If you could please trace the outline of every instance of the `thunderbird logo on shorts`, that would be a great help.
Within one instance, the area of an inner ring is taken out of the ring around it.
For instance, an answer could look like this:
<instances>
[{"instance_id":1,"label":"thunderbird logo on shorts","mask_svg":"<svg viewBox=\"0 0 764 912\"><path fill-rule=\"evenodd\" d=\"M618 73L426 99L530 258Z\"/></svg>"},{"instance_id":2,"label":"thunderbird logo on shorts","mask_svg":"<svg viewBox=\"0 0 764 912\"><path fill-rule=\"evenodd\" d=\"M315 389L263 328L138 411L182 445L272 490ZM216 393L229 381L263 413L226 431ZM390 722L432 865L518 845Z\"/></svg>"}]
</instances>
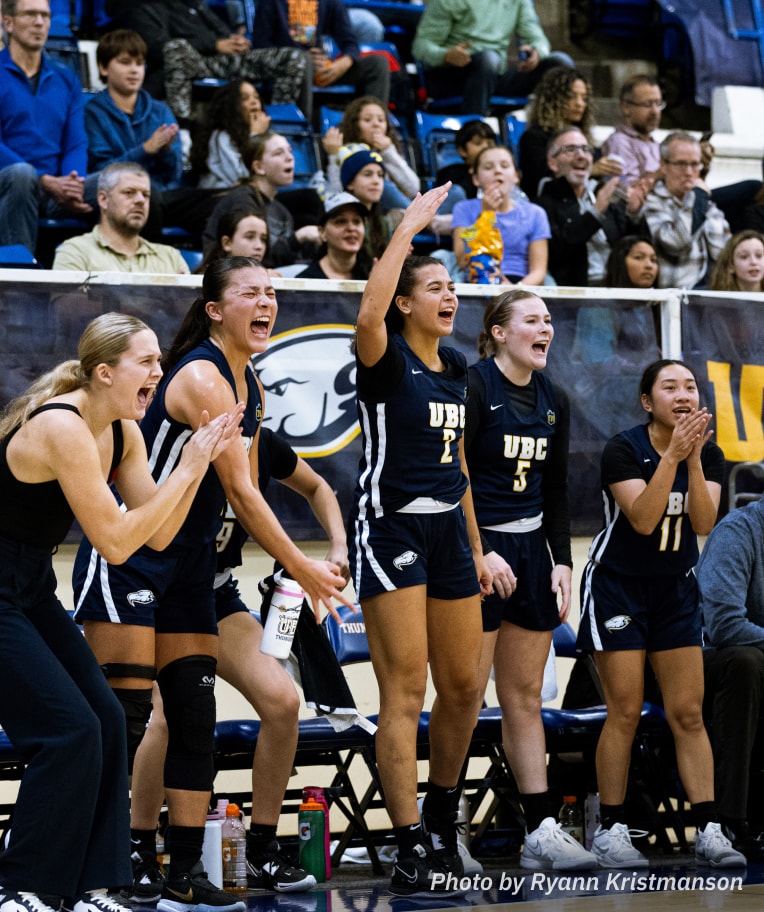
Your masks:
<instances>
[{"instance_id":1,"label":"thunderbird logo on shorts","mask_svg":"<svg viewBox=\"0 0 764 912\"><path fill-rule=\"evenodd\" d=\"M630 624L632 620L629 616L621 615L612 617L604 622L604 626L608 631L612 632L624 629Z\"/></svg>"},{"instance_id":2,"label":"thunderbird logo on shorts","mask_svg":"<svg viewBox=\"0 0 764 912\"><path fill-rule=\"evenodd\" d=\"M401 554L392 561L396 569L401 570L405 567L413 564L417 560L418 556L416 552L409 550Z\"/></svg>"},{"instance_id":3,"label":"thunderbird logo on shorts","mask_svg":"<svg viewBox=\"0 0 764 912\"><path fill-rule=\"evenodd\" d=\"M150 589L142 589L129 593L126 598L128 602L133 606L146 605L152 604L155 600L155 595Z\"/></svg>"},{"instance_id":4,"label":"thunderbird logo on shorts","mask_svg":"<svg viewBox=\"0 0 764 912\"><path fill-rule=\"evenodd\" d=\"M267 352L252 360L266 393L265 425L281 435L301 457L322 457L343 449L360 433L356 412L355 395L355 360L349 346L355 329L348 325L314 325L300 327L271 337Z\"/></svg>"}]
</instances>

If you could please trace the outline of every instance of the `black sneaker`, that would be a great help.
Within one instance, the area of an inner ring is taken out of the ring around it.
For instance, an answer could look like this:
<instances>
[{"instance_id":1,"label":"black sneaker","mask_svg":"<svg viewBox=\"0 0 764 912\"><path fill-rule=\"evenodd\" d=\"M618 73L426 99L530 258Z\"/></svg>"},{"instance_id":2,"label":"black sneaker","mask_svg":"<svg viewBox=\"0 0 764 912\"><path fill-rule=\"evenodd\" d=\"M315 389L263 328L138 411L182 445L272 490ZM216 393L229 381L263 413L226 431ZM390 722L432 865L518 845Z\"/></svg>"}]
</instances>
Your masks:
<instances>
[{"instance_id":1,"label":"black sneaker","mask_svg":"<svg viewBox=\"0 0 764 912\"><path fill-rule=\"evenodd\" d=\"M131 856L133 879L132 885L124 888L120 891L120 896L128 901L150 903L161 899L164 878L162 867L158 861L155 854L142 856L137 852L133 852Z\"/></svg>"},{"instance_id":2,"label":"black sneaker","mask_svg":"<svg viewBox=\"0 0 764 912\"><path fill-rule=\"evenodd\" d=\"M428 846L420 844L414 847L414 855L403 857L399 856L394 864L389 892L396 896L404 897L419 896L443 898L462 896L468 891L458 885L460 877L453 869L453 859L442 851L435 852Z\"/></svg>"},{"instance_id":3,"label":"black sneaker","mask_svg":"<svg viewBox=\"0 0 764 912\"><path fill-rule=\"evenodd\" d=\"M764 861L764 834L755 834L747 820L728 820L721 823L721 831L730 841L734 849L741 853L750 861Z\"/></svg>"},{"instance_id":4,"label":"black sneaker","mask_svg":"<svg viewBox=\"0 0 764 912\"><path fill-rule=\"evenodd\" d=\"M422 811L420 817L423 832L428 839L435 855L443 868L458 878L464 874L464 867L462 858L458 850L457 811L445 818L436 818Z\"/></svg>"},{"instance_id":5,"label":"black sneaker","mask_svg":"<svg viewBox=\"0 0 764 912\"><path fill-rule=\"evenodd\" d=\"M254 889L263 889L286 893L307 891L316 886L316 878L295 864L292 859L282 852L278 841L273 840L257 855L248 847L247 857L248 885Z\"/></svg>"},{"instance_id":6,"label":"black sneaker","mask_svg":"<svg viewBox=\"0 0 764 912\"><path fill-rule=\"evenodd\" d=\"M246 903L235 898L210 882L200 861L189 872L172 879L165 878L161 899L157 904L158 912L246 912Z\"/></svg>"},{"instance_id":7,"label":"black sneaker","mask_svg":"<svg viewBox=\"0 0 764 912\"><path fill-rule=\"evenodd\" d=\"M58 905L50 905L44 901L48 897L43 897L33 893L25 892L18 892L6 889L0 888L0 912L54 912L60 906L60 900L58 897Z\"/></svg>"}]
</instances>

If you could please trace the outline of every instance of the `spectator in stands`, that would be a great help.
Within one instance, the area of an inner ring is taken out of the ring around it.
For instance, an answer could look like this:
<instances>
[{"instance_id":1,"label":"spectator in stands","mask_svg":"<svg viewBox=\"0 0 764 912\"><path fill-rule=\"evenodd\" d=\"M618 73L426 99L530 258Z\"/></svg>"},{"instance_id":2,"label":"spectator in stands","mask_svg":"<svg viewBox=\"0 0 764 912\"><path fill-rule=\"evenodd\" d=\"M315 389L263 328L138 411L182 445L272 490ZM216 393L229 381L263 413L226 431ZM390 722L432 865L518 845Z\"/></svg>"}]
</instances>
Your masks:
<instances>
[{"instance_id":1,"label":"spectator in stands","mask_svg":"<svg viewBox=\"0 0 764 912\"><path fill-rule=\"evenodd\" d=\"M213 245L209 248L196 272L203 275L209 264L226 256L243 256L262 261L267 258L269 238L265 210L253 207L232 210L223 214L217 223L217 234Z\"/></svg>"},{"instance_id":2,"label":"spectator in stands","mask_svg":"<svg viewBox=\"0 0 764 912\"><path fill-rule=\"evenodd\" d=\"M385 212L380 202L384 186L385 170L382 155L361 144L357 149L350 148L350 154L341 162L340 175L342 188L357 198L369 210L366 225L365 249L372 259L378 259L386 248L392 235L393 228L392 219Z\"/></svg>"},{"instance_id":3,"label":"spectator in stands","mask_svg":"<svg viewBox=\"0 0 764 912\"><path fill-rule=\"evenodd\" d=\"M652 288L658 285L659 268L657 254L649 239L635 235L626 235L615 243L607 260L605 280L605 287L628 288Z\"/></svg>"},{"instance_id":4,"label":"spectator in stands","mask_svg":"<svg viewBox=\"0 0 764 912\"><path fill-rule=\"evenodd\" d=\"M192 81L206 77L239 78L254 81L268 80L273 86L271 99L272 103L297 103L308 116L311 110L311 85L305 57L289 44L252 47L249 39L235 31L210 10L204 0L145 0L133 8L128 15L129 26L143 36L148 48L147 63L151 81L147 88L154 94L164 86L168 103L181 123L191 118Z\"/></svg>"},{"instance_id":5,"label":"spectator in stands","mask_svg":"<svg viewBox=\"0 0 764 912\"><path fill-rule=\"evenodd\" d=\"M691 135L682 131L674 131L659 144L663 177L656 181L645 202L644 212L654 246L659 258L661 287L694 288L705 287L712 267L730 236L729 226L722 212L712 201L710 189L701 176L702 159L700 143Z\"/></svg>"},{"instance_id":6,"label":"spectator in stands","mask_svg":"<svg viewBox=\"0 0 764 912\"><path fill-rule=\"evenodd\" d=\"M662 112L666 107L657 78L640 73L626 81L620 90L620 104L623 121L605 141L602 146L603 155L618 155L622 161L622 175L630 184L641 178L657 179L661 170L659 144L652 134L660 125Z\"/></svg>"},{"instance_id":7,"label":"spectator in stands","mask_svg":"<svg viewBox=\"0 0 764 912\"><path fill-rule=\"evenodd\" d=\"M606 263L612 244L626 233L634 233L639 224L642 199L636 189L630 189L626 198L615 197L619 182L614 176L599 186L591 179L593 152L582 131L576 127L560 130L549 142L547 155L548 165L555 178L545 183L538 202L548 215L551 232L549 248L549 270L558 285L597 285L603 282Z\"/></svg>"},{"instance_id":8,"label":"spectator in stands","mask_svg":"<svg viewBox=\"0 0 764 912\"><path fill-rule=\"evenodd\" d=\"M100 39L96 52L99 73L107 88L90 99L85 108L85 127L88 139L88 171L97 172L113 161L131 161L140 164L149 173L154 191L178 187L182 177L182 151L178 125L172 112L164 103L154 100L143 87L147 45L137 32L121 29L106 34Z\"/></svg>"},{"instance_id":9,"label":"spectator in stands","mask_svg":"<svg viewBox=\"0 0 764 912\"><path fill-rule=\"evenodd\" d=\"M684 363L664 358L647 365L640 382L640 399L649 421L618 433L607 442L600 462L605 524L592 543L581 586L582 613L576 648L595 657L608 712L597 746L596 767L602 821L594 835L592 851L602 867L632 870L649 867L649 860L633 846L624 804L633 742L642 709L645 660L647 654L661 688L666 717L674 739L678 768L697 829L694 846L696 863L717 868L744 867L747 859L733 848L720 828L715 807L713 756L702 719L703 679L701 619L695 580L691 571L698 558L698 535L709 534L716 520L724 474L724 454L711 438L711 414L700 406L696 377Z\"/></svg>"},{"instance_id":10,"label":"spectator in stands","mask_svg":"<svg viewBox=\"0 0 764 912\"><path fill-rule=\"evenodd\" d=\"M435 178L435 186L441 186L451 180L452 185L446 203L441 209L441 213L451 212L455 204L463 199L473 199L477 196L478 188L473 179L473 167L476 157L485 148L497 143L496 135L488 123L478 118L464 123L456 133L454 139L456 150L462 161L445 166L438 171Z\"/></svg>"},{"instance_id":11,"label":"spectator in stands","mask_svg":"<svg viewBox=\"0 0 764 912\"><path fill-rule=\"evenodd\" d=\"M180 252L175 247L147 241L140 235L148 217L151 188L149 174L139 165L132 162L115 162L105 167L98 175L98 204L100 211L100 221L92 232L65 240L56 251L53 268L86 271L116 271L146 273L187 274L189 269Z\"/></svg>"},{"instance_id":12,"label":"spectator in stands","mask_svg":"<svg viewBox=\"0 0 764 912\"><path fill-rule=\"evenodd\" d=\"M270 118L263 108L258 91L251 83L244 80L232 80L216 91L201 123L195 131L190 155L192 170L198 178L198 187L213 189L227 189L248 178L249 173L242 161L242 152L251 138L267 131L270 125Z\"/></svg>"},{"instance_id":13,"label":"spectator in stands","mask_svg":"<svg viewBox=\"0 0 764 912\"><path fill-rule=\"evenodd\" d=\"M546 70L561 65L573 66L573 62L569 56L560 52L550 53L550 45L540 25L532 0L430 0L419 22L412 48L412 55L425 66L425 81L428 93L435 99L457 95L462 97L461 109L465 114L484 115L490 113L490 100L493 95L524 97L530 94ZM510 59L510 47L516 35L518 58L516 62Z\"/></svg>"},{"instance_id":14,"label":"spectator in stands","mask_svg":"<svg viewBox=\"0 0 764 912\"><path fill-rule=\"evenodd\" d=\"M386 209L404 209L421 189L420 178L404 157L402 142L397 130L393 127L387 107L382 101L372 96L363 96L350 102L345 107L343 118L338 127L328 132L323 139L323 146L329 157L328 186L333 193L339 190L339 152L343 145L363 143L382 156L386 174L381 204Z\"/></svg>"},{"instance_id":15,"label":"spectator in stands","mask_svg":"<svg viewBox=\"0 0 764 912\"><path fill-rule=\"evenodd\" d=\"M87 139L83 123L83 101L80 83L71 70L51 62L43 52L50 28L50 8L48 0L2 0L2 18L8 44L0 53L0 220L0 245L20 244L35 252L39 218L84 217L93 209L84 199L87 162Z\"/></svg>"},{"instance_id":16,"label":"spectator in stands","mask_svg":"<svg viewBox=\"0 0 764 912\"><path fill-rule=\"evenodd\" d=\"M710 290L727 291L764 292L764 235L754 230L744 230L732 236L719 255L710 277L708 286Z\"/></svg>"},{"instance_id":17,"label":"spectator in stands","mask_svg":"<svg viewBox=\"0 0 764 912\"><path fill-rule=\"evenodd\" d=\"M300 191L296 208L300 208L306 223L296 228L292 212L281 201L284 197L279 192L291 186L294 176L294 158L288 140L282 135L269 131L252 138L244 151L243 162L249 170L250 181L233 189L222 197L211 214L204 231L205 251L215 242L218 221L225 212L252 205L266 211L271 248L265 265L272 267L291 264L300 260L308 260L314 255L318 239L318 223L324 207L315 191L307 189Z\"/></svg>"},{"instance_id":18,"label":"spectator in stands","mask_svg":"<svg viewBox=\"0 0 764 912\"><path fill-rule=\"evenodd\" d=\"M291 3L287 0L258 0L253 28L253 42L255 47L265 49L289 47L296 54L299 50L306 64L309 82L324 87L340 84L352 84L359 95L370 95L379 99L386 105L390 97L390 73L387 61L382 55L372 54L362 56L346 7L341 0L318 0L312 3ZM324 37L332 38L339 50L339 56L330 61L321 43ZM312 110L303 109L307 118L311 120Z\"/></svg>"},{"instance_id":19,"label":"spectator in stands","mask_svg":"<svg viewBox=\"0 0 764 912\"><path fill-rule=\"evenodd\" d=\"M653 76L639 74L626 81L621 89L620 99L623 122L603 143L602 152L605 156L617 156L623 160L623 176L629 184L641 178L649 191L656 179L665 176L661 159L660 144L651 134L660 127L662 112L666 107L659 84ZM761 181L746 180L715 188L711 192L712 199L724 213L733 230L763 227L746 221L745 211L761 188ZM709 140L705 139L700 142L701 156L700 176L705 180L709 172L714 156L714 149Z\"/></svg>"},{"instance_id":20,"label":"spectator in stands","mask_svg":"<svg viewBox=\"0 0 764 912\"><path fill-rule=\"evenodd\" d=\"M695 569L708 646L704 650L706 716L710 721L715 763L715 781L718 809L723 831L735 847L751 861L764 859L764 842L756 834L763 817L760 806L751 808L757 828L752 830L749 814L749 789L752 779L753 750L760 719L764 693L764 497L755 502L729 512L710 533Z\"/></svg>"},{"instance_id":21,"label":"spectator in stands","mask_svg":"<svg viewBox=\"0 0 764 912\"><path fill-rule=\"evenodd\" d=\"M350 193L342 192L327 198L325 203L326 211L320 222L321 247L317 259L311 262L297 277L302 278L335 279L339 280L348 279L367 280L374 262L364 248L365 223L370 211Z\"/></svg>"},{"instance_id":22,"label":"spectator in stands","mask_svg":"<svg viewBox=\"0 0 764 912\"><path fill-rule=\"evenodd\" d=\"M554 133L566 127L577 127L584 135L595 156L592 168L592 176L598 178L620 175L621 167L617 160L599 157L594 147L591 130L594 125L594 115L590 101L591 90L584 76L576 70L566 67L558 67L545 74L537 86L529 108L527 126L520 137L518 153L522 189L530 199L535 201L540 194L543 179L553 176L547 162L547 149L549 141Z\"/></svg>"},{"instance_id":23,"label":"spectator in stands","mask_svg":"<svg viewBox=\"0 0 764 912\"><path fill-rule=\"evenodd\" d=\"M503 256L500 264L501 282L505 284L543 285L547 272L549 224L546 214L542 208L523 199L515 199L512 194L518 179L511 153L506 147L490 145L479 152L473 165L475 185L482 191L482 197L458 202L453 210L453 248L458 266L463 270L468 268L469 252L463 236L463 229L473 225L482 213L494 212L503 243Z\"/></svg>"}]
</instances>

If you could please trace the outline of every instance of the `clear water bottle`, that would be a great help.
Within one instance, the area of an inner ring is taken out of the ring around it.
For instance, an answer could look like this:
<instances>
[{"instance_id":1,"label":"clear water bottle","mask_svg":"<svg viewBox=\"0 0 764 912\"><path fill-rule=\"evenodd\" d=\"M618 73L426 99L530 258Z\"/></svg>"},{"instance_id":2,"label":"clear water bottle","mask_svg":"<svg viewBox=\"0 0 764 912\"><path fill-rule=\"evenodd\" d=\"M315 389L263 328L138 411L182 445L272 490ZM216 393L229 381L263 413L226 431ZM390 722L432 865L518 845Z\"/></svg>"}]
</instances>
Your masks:
<instances>
[{"instance_id":1,"label":"clear water bottle","mask_svg":"<svg viewBox=\"0 0 764 912\"><path fill-rule=\"evenodd\" d=\"M248 890L246 859L246 830L237 804L228 804L226 808L226 816L222 826L223 889L228 893L237 894L245 894Z\"/></svg>"},{"instance_id":2,"label":"clear water bottle","mask_svg":"<svg viewBox=\"0 0 764 912\"><path fill-rule=\"evenodd\" d=\"M559 814L558 819L564 832L566 832L583 845L584 835L582 813L575 796L565 796Z\"/></svg>"}]
</instances>

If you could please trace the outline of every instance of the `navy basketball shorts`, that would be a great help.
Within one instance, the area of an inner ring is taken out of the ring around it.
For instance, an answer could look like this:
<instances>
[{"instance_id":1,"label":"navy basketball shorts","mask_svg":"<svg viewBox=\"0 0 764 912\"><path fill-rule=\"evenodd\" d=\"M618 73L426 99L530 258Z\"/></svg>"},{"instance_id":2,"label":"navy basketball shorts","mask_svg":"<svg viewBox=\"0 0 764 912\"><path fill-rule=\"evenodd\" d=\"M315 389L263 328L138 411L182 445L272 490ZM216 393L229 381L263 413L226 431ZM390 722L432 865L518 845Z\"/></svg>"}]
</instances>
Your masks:
<instances>
[{"instance_id":1,"label":"navy basketball shorts","mask_svg":"<svg viewBox=\"0 0 764 912\"><path fill-rule=\"evenodd\" d=\"M84 539L76 557L73 574L76 619L79 623L88 620L154 627L157 633L186 633L217 634L213 585L217 559L213 541L196 548L168 548L162 552L143 547L122 565L109 565Z\"/></svg>"},{"instance_id":2,"label":"navy basketball shorts","mask_svg":"<svg viewBox=\"0 0 764 912\"><path fill-rule=\"evenodd\" d=\"M248 606L244 603L238 588L238 580L230 576L226 582L216 587L214 592L215 596L215 606L216 616L218 623L224 619L236 613L250 613Z\"/></svg>"},{"instance_id":3,"label":"navy basketball shorts","mask_svg":"<svg viewBox=\"0 0 764 912\"><path fill-rule=\"evenodd\" d=\"M549 631L560 625L557 597L551 590L551 575L553 567L543 528L521 533L502 532L486 529L481 530L483 537L510 565L517 579L517 588L507 600L494 593L482 601L483 628L484 632L499 630L502 619L526 630Z\"/></svg>"},{"instance_id":4,"label":"navy basketball shorts","mask_svg":"<svg viewBox=\"0 0 764 912\"><path fill-rule=\"evenodd\" d=\"M645 650L649 653L691 646L700 646L702 642L701 622L696 579L692 572L667 576L626 576L589 562L585 568L581 583L582 615L578 631L577 648L584 652L600 651Z\"/></svg>"},{"instance_id":5,"label":"navy basketball shorts","mask_svg":"<svg viewBox=\"0 0 764 912\"><path fill-rule=\"evenodd\" d=\"M463 509L460 505L448 511L435 513L397 513L369 519L357 518L351 526L349 549L350 565L357 598L361 601L384 592L425 584L428 597L447 600L467 598L478 594L480 589L473 557L469 543Z\"/></svg>"}]
</instances>

